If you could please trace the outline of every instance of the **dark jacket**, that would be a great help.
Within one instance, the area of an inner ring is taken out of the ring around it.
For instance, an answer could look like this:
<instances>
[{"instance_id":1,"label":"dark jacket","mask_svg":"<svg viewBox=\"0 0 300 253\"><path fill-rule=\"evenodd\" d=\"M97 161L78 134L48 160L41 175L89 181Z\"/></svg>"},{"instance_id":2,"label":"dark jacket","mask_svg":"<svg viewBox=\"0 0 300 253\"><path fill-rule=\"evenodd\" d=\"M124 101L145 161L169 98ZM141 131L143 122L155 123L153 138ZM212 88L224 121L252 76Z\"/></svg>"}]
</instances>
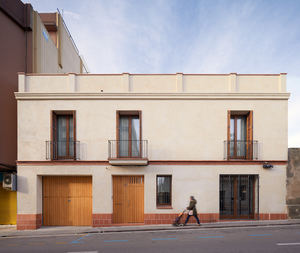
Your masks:
<instances>
[{"instance_id":1,"label":"dark jacket","mask_svg":"<svg viewBox=\"0 0 300 253\"><path fill-rule=\"evenodd\" d=\"M189 210L193 210L193 214L194 216L197 215L197 211L196 206L197 202L194 198L194 200L191 200L188 207L186 208Z\"/></svg>"}]
</instances>

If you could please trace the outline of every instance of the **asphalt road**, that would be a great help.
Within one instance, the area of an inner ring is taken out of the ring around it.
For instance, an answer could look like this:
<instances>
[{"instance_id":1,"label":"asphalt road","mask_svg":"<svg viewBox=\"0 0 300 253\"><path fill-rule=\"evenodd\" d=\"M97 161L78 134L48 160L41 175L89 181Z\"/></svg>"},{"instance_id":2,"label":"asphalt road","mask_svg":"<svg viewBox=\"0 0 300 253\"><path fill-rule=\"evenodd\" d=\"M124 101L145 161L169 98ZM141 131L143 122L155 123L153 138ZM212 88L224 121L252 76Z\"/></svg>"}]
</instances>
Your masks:
<instances>
[{"instance_id":1,"label":"asphalt road","mask_svg":"<svg viewBox=\"0 0 300 253\"><path fill-rule=\"evenodd\" d=\"M146 232L137 232L102 234L92 234L61 236L26 237L20 238L0 238L0 252L64 252L96 252L100 253L104 252L123 253L129 252L156 253L161 252L165 253L172 252L220 252L224 253L241 252L295 252L300 253L300 225L284 225L286 226L254 227L243 228L203 229L187 230L179 229L174 231Z\"/></svg>"}]
</instances>

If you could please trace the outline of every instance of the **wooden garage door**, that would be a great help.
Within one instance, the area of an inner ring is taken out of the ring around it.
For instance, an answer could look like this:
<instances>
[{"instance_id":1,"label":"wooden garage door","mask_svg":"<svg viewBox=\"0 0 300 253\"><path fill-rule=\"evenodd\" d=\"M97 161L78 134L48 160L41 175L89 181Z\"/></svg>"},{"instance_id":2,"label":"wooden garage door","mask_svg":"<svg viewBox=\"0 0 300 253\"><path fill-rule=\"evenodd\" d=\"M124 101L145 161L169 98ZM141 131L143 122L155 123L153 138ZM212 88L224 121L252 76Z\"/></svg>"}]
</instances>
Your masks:
<instances>
[{"instance_id":1,"label":"wooden garage door","mask_svg":"<svg viewBox=\"0 0 300 253\"><path fill-rule=\"evenodd\" d=\"M144 221L144 176L113 176L113 223L143 223Z\"/></svg>"},{"instance_id":2,"label":"wooden garage door","mask_svg":"<svg viewBox=\"0 0 300 253\"><path fill-rule=\"evenodd\" d=\"M48 226L92 226L92 177L84 176L48 176L43 178L43 225Z\"/></svg>"}]
</instances>

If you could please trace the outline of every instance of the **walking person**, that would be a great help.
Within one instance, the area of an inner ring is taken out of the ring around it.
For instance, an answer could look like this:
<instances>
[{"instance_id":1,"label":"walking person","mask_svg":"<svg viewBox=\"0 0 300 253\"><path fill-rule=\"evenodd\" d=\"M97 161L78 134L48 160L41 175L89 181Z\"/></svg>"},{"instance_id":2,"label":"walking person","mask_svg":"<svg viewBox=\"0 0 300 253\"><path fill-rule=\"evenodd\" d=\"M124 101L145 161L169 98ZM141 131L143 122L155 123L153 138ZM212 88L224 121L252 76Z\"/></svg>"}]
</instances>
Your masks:
<instances>
[{"instance_id":1,"label":"walking person","mask_svg":"<svg viewBox=\"0 0 300 253\"><path fill-rule=\"evenodd\" d=\"M184 225L186 225L190 217L190 216L194 216L199 226L200 226L200 222L197 215L197 211L196 206L197 202L195 198L192 196L190 196L190 202L188 208L187 206L188 214L188 215L185 221Z\"/></svg>"}]
</instances>

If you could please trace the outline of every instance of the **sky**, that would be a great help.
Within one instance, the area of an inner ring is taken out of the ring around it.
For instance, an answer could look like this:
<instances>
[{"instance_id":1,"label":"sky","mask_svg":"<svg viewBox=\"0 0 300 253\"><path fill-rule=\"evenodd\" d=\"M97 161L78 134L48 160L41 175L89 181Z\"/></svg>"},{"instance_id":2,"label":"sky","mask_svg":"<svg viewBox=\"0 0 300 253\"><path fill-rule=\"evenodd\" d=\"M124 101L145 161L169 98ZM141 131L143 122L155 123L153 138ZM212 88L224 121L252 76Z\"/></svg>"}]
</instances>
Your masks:
<instances>
[{"instance_id":1,"label":"sky","mask_svg":"<svg viewBox=\"0 0 300 253\"><path fill-rule=\"evenodd\" d=\"M292 93L289 102L289 147L300 147L300 4L300 0L50 0L24 0L31 3L34 9L40 12L53 12L59 9L81 54L84 58L91 73L174 73L178 72L189 73L288 73L287 80L288 92Z\"/></svg>"}]
</instances>

